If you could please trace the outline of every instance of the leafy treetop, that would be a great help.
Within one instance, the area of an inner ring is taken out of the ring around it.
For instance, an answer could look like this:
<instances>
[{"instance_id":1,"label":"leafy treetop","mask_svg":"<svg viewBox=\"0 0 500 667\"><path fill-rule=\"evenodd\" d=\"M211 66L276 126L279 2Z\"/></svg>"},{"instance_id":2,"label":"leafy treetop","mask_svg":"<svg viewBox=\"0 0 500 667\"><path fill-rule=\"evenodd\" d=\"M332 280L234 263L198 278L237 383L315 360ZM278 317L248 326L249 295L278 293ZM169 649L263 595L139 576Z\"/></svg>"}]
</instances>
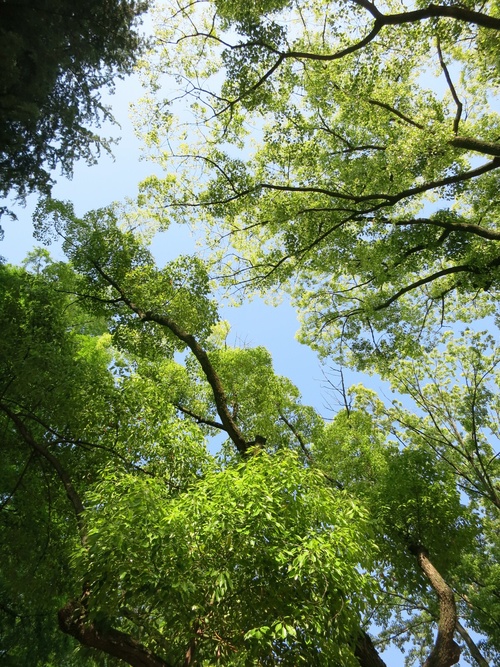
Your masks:
<instances>
[{"instance_id":1,"label":"leafy treetop","mask_svg":"<svg viewBox=\"0 0 500 667\"><path fill-rule=\"evenodd\" d=\"M181 6L174 2L159 16L156 47L143 66L153 90L142 112L145 138L155 159L168 170L175 163L177 176L147 178L143 185L144 197L157 206L159 222L164 221L166 209L180 220L202 219L231 288L253 290L288 289L303 319L302 339L322 352L359 365L391 353L411 354L444 321L481 317L493 310L498 297L500 257L496 208L500 159L500 120L494 104L499 84L497 49L500 21L497 3L440 4L386 3L380 6L359 0L335 3L313 1L307 2L251 3L219 2ZM177 116L176 100L162 98L162 72L178 73L179 96L191 111Z\"/></svg>"},{"instance_id":2,"label":"leafy treetop","mask_svg":"<svg viewBox=\"0 0 500 667\"><path fill-rule=\"evenodd\" d=\"M64 175L71 176L73 163L81 158L92 164L101 149L109 151L109 142L95 133L89 126L99 124L102 119L112 119L110 112L101 102L100 93L103 87L112 88L115 77L130 73L138 55L142 39L137 31L138 17L147 7L147 0L90 0L76 4L69 0L22 0L0 2L0 36L2 63L0 78L0 193L4 196L12 192L21 199L33 191L49 193L52 180L51 171L59 167Z\"/></svg>"}]
</instances>

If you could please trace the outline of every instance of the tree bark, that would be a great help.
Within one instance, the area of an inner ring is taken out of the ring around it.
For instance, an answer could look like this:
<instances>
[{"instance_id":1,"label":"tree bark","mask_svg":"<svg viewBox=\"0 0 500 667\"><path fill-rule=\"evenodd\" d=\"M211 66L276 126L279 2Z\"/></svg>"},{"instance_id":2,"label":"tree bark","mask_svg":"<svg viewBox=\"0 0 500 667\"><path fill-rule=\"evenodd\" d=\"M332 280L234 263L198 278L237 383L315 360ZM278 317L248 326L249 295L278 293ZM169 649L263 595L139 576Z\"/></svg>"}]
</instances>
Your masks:
<instances>
[{"instance_id":1,"label":"tree bark","mask_svg":"<svg viewBox=\"0 0 500 667\"><path fill-rule=\"evenodd\" d=\"M382 660L373 643L369 635L362 630L355 645L355 655L359 663L360 667L386 667L386 663Z\"/></svg>"},{"instance_id":2,"label":"tree bark","mask_svg":"<svg viewBox=\"0 0 500 667\"><path fill-rule=\"evenodd\" d=\"M452 590L431 562L427 551L422 545L414 545L409 550L416 556L418 564L429 581L438 598L439 604L439 616L437 637L434 646L423 667L451 667L459 662L461 651L459 646L454 640L454 635L458 619L454 594Z\"/></svg>"},{"instance_id":3,"label":"tree bark","mask_svg":"<svg viewBox=\"0 0 500 667\"><path fill-rule=\"evenodd\" d=\"M72 636L84 646L102 651L109 655L120 659L133 667L173 667L172 665L150 651L139 642L128 635L112 628L104 629L99 629L92 623L86 623L85 612L79 602L71 601L58 611L59 627L63 632Z\"/></svg>"},{"instance_id":4,"label":"tree bark","mask_svg":"<svg viewBox=\"0 0 500 667\"><path fill-rule=\"evenodd\" d=\"M480 667L489 667L489 664L480 651L478 647L472 639L468 632L461 624L457 619L456 628L458 632L467 645L468 648L472 656L476 661Z\"/></svg>"}]
</instances>

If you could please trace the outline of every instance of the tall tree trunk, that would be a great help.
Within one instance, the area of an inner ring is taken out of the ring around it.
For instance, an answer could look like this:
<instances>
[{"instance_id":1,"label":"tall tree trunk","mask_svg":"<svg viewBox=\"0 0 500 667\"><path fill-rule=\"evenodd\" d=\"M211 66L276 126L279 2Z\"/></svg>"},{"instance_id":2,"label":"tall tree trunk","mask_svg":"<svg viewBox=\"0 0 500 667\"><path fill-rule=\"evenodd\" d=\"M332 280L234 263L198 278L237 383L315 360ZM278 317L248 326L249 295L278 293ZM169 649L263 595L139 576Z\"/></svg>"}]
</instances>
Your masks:
<instances>
[{"instance_id":1,"label":"tall tree trunk","mask_svg":"<svg viewBox=\"0 0 500 667\"><path fill-rule=\"evenodd\" d=\"M423 667L450 667L458 663L461 652L460 648L453 639L458 619L454 594L452 590L431 562L427 550L421 545L414 545L410 549L415 556L420 567L436 593L439 603L439 616L437 637L434 646Z\"/></svg>"},{"instance_id":2,"label":"tall tree trunk","mask_svg":"<svg viewBox=\"0 0 500 667\"><path fill-rule=\"evenodd\" d=\"M355 645L355 655L359 663L360 667L386 667L386 663L382 660L369 635L362 630Z\"/></svg>"}]
</instances>

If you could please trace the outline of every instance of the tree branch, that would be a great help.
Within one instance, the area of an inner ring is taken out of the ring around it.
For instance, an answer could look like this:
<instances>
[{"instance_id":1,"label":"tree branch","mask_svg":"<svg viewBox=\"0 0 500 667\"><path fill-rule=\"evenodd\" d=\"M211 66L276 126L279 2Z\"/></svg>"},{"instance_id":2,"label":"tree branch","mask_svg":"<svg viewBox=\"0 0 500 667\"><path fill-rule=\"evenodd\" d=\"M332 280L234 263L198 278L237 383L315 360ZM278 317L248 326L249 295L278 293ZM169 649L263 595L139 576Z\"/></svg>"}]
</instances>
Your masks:
<instances>
[{"instance_id":1,"label":"tree branch","mask_svg":"<svg viewBox=\"0 0 500 667\"><path fill-rule=\"evenodd\" d=\"M226 430L223 424L209 419L204 418L189 409L184 407L177 403L176 402L175 406L178 410L194 419L196 423L206 425L220 430L227 431Z\"/></svg>"},{"instance_id":2,"label":"tree branch","mask_svg":"<svg viewBox=\"0 0 500 667\"><path fill-rule=\"evenodd\" d=\"M82 605L74 601L71 601L58 611L59 627L64 633L72 636L85 646L102 651L125 662L134 667L172 667L174 666L156 655L140 643L128 635L112 628L99 628L93 623L85 623L86 612Z\"/></svg>"},{"instance_id":3,"label":"tree branch","mask_svg":"<svg viewBox=\"0 0 500 667\"><path fill-rule=\"evenodd\" d=\"M41 444L37 442L20 417L4 404L0 402L0 410L4 412L14 424L17 431L24 441L30 448L43 456L52 466L57 473L62 482L69 500L73 507L78 525L82 542L85 542L85 533L83 521L84 506L69 476L57 458Z\"/></svg>"},{"instance_id":4,"label":"tree branch","mask_svg":"<svg viewBox=\"0 0 500 667\"><path fill-rule=\"evenodd\" d=\"M401 25L405 23L411 23L424 20L431 18L451 18L461 22L475 25L494 30L500 30L500 18L487 15L466 8L460 5L436 5L431 3L425 8L417 10L389 15L381 15L381 20L384 25ZM361 4L359 0L355 0L357 4Z\"/></svg>"},{"instance_id":5,"label":"tree branch","mask_svg":"<svg viewBox=\"0 0 500 667\"><path fill-rule=\"evenodd\" d=\"M250 443L246 441L235 422L228 407L225 392L221 381L206 352L198 342L195 337L185 331L172 319L167 315L163 315L144 310L128 298L120 286L112 277L107 274L97 262L92 261L95 268L108 284L112 286L120 295L126 305L144 322L154 322L170 330L176 337L187 345L199 363L212 390L218 414L225 429L239 452L243 454L247 451Z\"/></svg>"},{"instance_id":6,"label":"tree branch","mask_svg":"<svg viewBox=\"0 0 500 667\"><path fill-rule=\"evenodd\" d=\"M496 241L500 241L500 231L490 230L473 223L453 222L449 222L435 218L414 218L416 219L405 221L398 221L394 222L389 220L387 222L396 226L415 225L428 225L442 228L450 232L465 232L489 240Z\"/></svg>"},{"instance_id":7,"label":"tree branch","mask_svg":"<svg viewBox=\"0 0 500 667\"><path fill-rule=\"evenodd\" d=\"M469 265L459 265L446 268L424 277L402 288L383 302L375 307L375 311L379 311L385 309L405 294L421 286L429 283L440 278L454 273L467 272L471 273L473 271Z\"/></svg>"},{"instance_id":8,"label":"tree branch","mask_svg":"<svg viewBox=\"0 0 500 667\"><path fill-rule=\"evenodd\" d=\"M484 657L466 629L461 624L457 619L456 625L456 629L459 633L466 644L472 657L474 658L480 667L489 667L489 663Z\"/></svg>"},{"instance_id":9,"label":"tree branch","mask_svg":"<svg viewBox=\"0 0 500 667\"><path fill-rule=\"evenodd\" d=\"M453 125L453 130L455 134L457 134L463 108L462 104L458 97L446 64L443 57L439 38L438 36L437 41L437 48L439 60L441 67L443 71L449 88L457 108L456 114Z\"/></svg>"}]
</instances>

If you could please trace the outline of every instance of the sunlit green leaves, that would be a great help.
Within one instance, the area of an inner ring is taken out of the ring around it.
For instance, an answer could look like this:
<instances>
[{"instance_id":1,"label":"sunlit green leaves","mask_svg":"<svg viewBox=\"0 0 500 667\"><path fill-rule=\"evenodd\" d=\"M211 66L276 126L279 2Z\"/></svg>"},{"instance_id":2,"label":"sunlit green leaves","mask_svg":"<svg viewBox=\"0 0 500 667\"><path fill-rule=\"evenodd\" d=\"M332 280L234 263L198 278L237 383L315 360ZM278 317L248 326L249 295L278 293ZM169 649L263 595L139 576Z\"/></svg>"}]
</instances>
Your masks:
<instances>
[{"instance_id":1,"label":"sunlit green leaves","mask_svg":"<svg viewBox=\"0 0 500 667\"><path fill-rule=\"evenodd\" d=\"M158 206L161 201L177 220L193 221L208 230L208 237L229 286L244 286L249 290L289 289L302 318L301 338L325 355L343 356L361 369L394 351L409 357L431 343L440 322L466 316L466 302L475 301L468 318L480 317L499 289L495 185L498 153L499 119L492 100L497 93L491 53L495 29L478 29L473 20L401 18L414 7L388 2L374 8L360 3L310 3L207 3L204 12L198 7L172 9L176 26L170 28L171 51L145 64L144 72L154 83L147 117L154 118L158 160L164 168L176 170L175 185L148 181L143 194ZM179 73L185 104L177 121L161 122L165 102L156 86L166 64ZM385 13L399 16L379 31L373 19ZM474 9L486 17L496 12L494 2ZM218 56L225 67L217 78L210 68ZM193 121L186 120L186 106L192 111Z\"/></svg>"},{"instance_id":2,"label":"sunlit green leaves","mask_svg":"<svg viewBox=\"0 0 500 667\"><path fill-rule=\"evenodd\" d=\"M366 574L373 556L365 513L345 493L333 492L321 475L304 467L295 455L285 452L271 456L260 452L245 462L220 470L209 471L181 495L173 497L162 480L140 480L109 473L89 497L90 553L82 551L79 559L94 583L93 614L100 610L116 615L120 609L127 616L129 608L137 610L146 629L162 627L162 636L167 645L182 650L194 632L198 635L200 659L218 655L230 664L244 664L245 660L258 659L267 665L277 654L285 664L300 664L320 651L331 660L343 655L349 665L349 648L356 636L359 612L370 602L374 584Z\"/></svg>"}]
</instances>

